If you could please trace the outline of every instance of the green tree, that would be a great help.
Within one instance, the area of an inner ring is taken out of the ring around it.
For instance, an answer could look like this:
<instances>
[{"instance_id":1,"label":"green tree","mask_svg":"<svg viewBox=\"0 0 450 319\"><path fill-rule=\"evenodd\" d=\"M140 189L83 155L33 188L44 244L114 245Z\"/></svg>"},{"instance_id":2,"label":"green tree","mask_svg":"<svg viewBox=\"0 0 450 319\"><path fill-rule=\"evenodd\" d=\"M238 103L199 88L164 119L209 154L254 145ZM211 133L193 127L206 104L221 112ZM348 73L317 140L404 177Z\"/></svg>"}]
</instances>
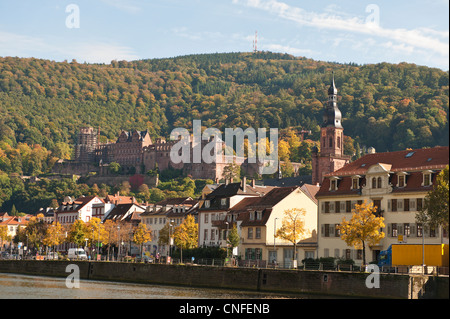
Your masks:
<instances>
[{"instance_id":1,"label":"green tree","mask_svg":"<svg viewBox=\"0 0 450 319\"><path fill-rule=\"evenodd\" d=\"M449 166L446 166L438 175L432 189L428 193L425 198L423 207L416 215L417 221L422 223L425 225L429 225L434 227L441 226L448 231L449 227Z\"/></svg>"}]
</instances>

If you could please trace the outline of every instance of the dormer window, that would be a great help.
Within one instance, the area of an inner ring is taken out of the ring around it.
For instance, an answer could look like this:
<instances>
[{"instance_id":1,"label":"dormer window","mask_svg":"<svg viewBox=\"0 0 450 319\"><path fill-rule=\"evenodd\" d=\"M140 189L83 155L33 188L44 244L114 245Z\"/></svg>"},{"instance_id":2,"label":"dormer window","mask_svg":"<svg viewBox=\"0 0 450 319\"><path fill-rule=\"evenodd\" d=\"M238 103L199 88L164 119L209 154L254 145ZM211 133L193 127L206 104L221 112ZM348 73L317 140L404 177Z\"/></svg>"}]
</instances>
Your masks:
<instances>
[{"instance_id":1,"label":"dormer window","mask_svg":"<svg viewBox=\"0 0 450 319\"><path fill-rule=\"evenodd\" d=\"M222 198L221 200L221 204L222 206L226 206L227 200L226 198Z\"/></svg>"},{"instance_id":2,"label":"dormer window","mask_svg":"<svg viewBox=\"0 0 450 319\"><path fill-rule=\"evenodd\" d=\"M360 176L358 175L352 177L352 187L353 191L355 189L359 189L360 187Z\"/></svg>"},{"instance_id":3,"label":"dormer window","mask_svg":"<svg viewBox=\"0 0 450 319\"><path fill-rule=\"evenodd\" d=\"M210 206L210 200L205 200L205 208L209 208Z\"/></svg>"},{"instance_id":4,"label":"dormer window","mask_svg":"<svg viewBox=\"0 0 450 319\"><path fill-rule=\"evenodd\" d=\"M406 185L406 179L407 173L403 172L399 172L401 173L398 173L398 178L397 187L405 187Z\"/></svg>"},{"instance_id":5,"label":"dormer window","mask_svg":"<svg viewBox=\"0 0 450 319\"><path fill-rule=\"evenodd\" d=\"M338 178L335 177L330 179L330 189L328 190L332 191L336 191L338 188Z\"/></svg>"},{"instance_id":6,"label":"dormer window","mask_svg":"<svg viewBox=\"0 0 450 319\"><path fill-rule=\"evenodd\" d=\"M423 181L422 186L426 186L425 187L433 185L432 184L432 174L433 172L429 170L423 172Z\"/></svg>"}]
</instances>

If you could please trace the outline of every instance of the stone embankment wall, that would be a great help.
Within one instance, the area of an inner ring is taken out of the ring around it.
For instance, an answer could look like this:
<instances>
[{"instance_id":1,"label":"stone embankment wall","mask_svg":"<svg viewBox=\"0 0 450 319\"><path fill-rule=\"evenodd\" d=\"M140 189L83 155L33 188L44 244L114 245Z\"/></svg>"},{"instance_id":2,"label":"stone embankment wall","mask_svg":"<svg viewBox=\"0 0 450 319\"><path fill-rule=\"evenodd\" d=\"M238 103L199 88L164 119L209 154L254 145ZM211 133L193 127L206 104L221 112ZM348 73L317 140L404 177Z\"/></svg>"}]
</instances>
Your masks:
<instances>
[{"instance_id":1,"label":"stone embankment wall","mask_svg":"<svg viewBox=\"0 0 450 319\"><path fill-rule=\"evenodd\" d=\"M67 277L66 267L70 264L78 264L80 271L80 279L98 280L170 285L189 286L211 288L223 288L269 292L314 294L347 297L390 298L406 299L427 298L449 298L449 278L414 275L393 275L381 274L379 288L368 289L366 285L367 273L361 273L267 269L201 266L149 264L98 262L40 261L22 261L0 260L0 273L12 273L47 276Z\"/></svg>"}]
</instances>

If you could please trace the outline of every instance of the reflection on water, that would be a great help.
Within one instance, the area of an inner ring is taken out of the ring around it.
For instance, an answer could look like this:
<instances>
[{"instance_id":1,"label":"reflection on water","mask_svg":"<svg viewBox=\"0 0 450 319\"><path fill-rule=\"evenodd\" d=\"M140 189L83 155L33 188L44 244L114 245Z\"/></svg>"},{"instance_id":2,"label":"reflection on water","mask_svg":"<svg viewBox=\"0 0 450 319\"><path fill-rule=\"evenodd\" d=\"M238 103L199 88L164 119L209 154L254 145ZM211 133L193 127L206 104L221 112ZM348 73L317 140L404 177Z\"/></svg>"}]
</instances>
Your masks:
<instances>
[{"instance_id":1,"label":"reflection on water","mask_svg":"<svg viewBox=\"0 0 450 319\"><path fill-rule=\"evenodd\" d=\"M80 288L76 289L70 289L66 287L65 278L42 277L12 274L4 274L0 273L0 298L3 299L111 299L232 299L293 298L292 296L270 293L248 292L228 290L165 286L142 284L119 283L111 282L80 280Z\"/></svg>"}]
</instances>

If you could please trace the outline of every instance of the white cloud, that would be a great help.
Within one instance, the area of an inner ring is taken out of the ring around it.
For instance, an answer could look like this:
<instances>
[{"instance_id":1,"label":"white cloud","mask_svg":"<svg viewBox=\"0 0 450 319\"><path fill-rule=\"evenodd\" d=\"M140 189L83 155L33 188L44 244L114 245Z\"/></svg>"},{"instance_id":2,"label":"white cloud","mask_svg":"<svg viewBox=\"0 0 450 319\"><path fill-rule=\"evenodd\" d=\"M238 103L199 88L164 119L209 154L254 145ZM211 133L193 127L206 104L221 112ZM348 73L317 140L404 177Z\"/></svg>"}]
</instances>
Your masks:
<instances>
[{"instance_id":1,"label":"white cloud","mask_svg":"<svg viewBox=\"0 0 450 319\"><path fill-rule=\"evenodd\" d=\"M50 42L51 40L12 33L0 31L0 56L37 57L45 53L46 56L51 56L51 59L58 60L68 60L75 59L79 62L98 63L109 63L113 60L136 60L140 58L133 49L116 43L96 42L67 42L59 38L54 40L55 43Z\"/></svg>"},{"instance_id":2,"label":"white cloud","mask_svg":"<svg viewBox=\"0 0 450 319\"><path fill-rule=\"evenodd\" d=\"M442 56L448 57L449 53L448 36L448 31L438 31L428 28L421 28L409 30L400 28L394 29L384 28L374 24L366 23L362 18L354 17L343 17L328 12L322 13L308 12L301 8L291 6L285 3L275 0L233 0L232 4L241 4L250 7L266 11L283 19L292 21L302 26L307 26L320 29L324 29L340 31L345 31L384 38L410 47L426 49L436 53Z\"/></svg>"},{"instance_id":3,"label":"white cloud","mask_svg":"<svg viewBox=\"0 0 450 319\"><path fill-rule=\"evenodd\" d=\"M313 51L308 49L302 49L290 46L283 45L277 44L264 44L261 48L261 49L266 50L273 52L287 53L290 54L298 56L312 55Z\"/></svg>"}]
</instances>

